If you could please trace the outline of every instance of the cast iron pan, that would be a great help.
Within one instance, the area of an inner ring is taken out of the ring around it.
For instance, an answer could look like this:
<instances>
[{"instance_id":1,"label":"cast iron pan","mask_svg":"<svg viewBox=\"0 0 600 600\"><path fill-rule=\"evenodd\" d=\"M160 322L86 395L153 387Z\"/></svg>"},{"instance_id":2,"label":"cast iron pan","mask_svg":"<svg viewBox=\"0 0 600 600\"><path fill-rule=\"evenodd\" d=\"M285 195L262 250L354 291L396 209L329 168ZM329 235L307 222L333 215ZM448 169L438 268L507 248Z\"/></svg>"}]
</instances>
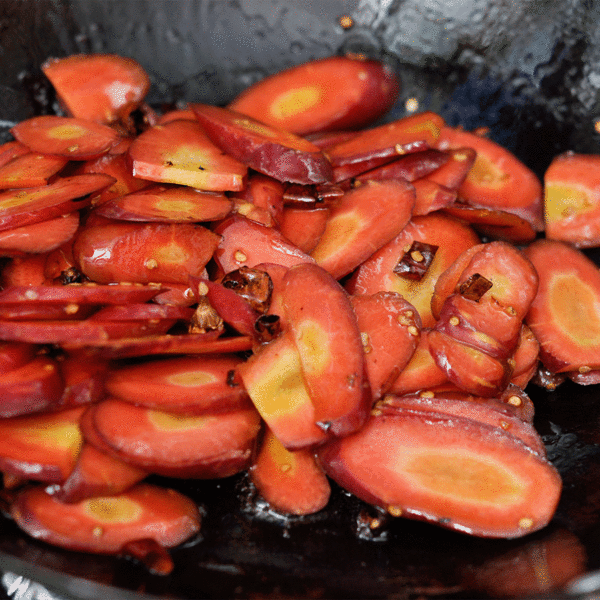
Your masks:
<instances>
[{"instance_id":1,"label":"cast iron pan","mask_svg":"<svg viewBox=\"0 0 600 600\"><path fill-rule=\"evenodd\" d=\"M452 124L489 127L491 137L511 149L541 176L553 156L563 151L600 152L594 121L600 116L600 46L597 42L598 9L586 1L420 0L288 1L78 0L0 1L0 131L7 140L7 130L14 121L56 109L51 91L38 70L45 58L81 52L114 52L138 59L151 75L153 86L149 101L156 106L174 106L189 100L223 104L250 83L271 72L315 58L348 51L363 52L390 62L403 79L402 97L388 118L402 117L408 97L417 99L420 107L438 111ZM168 481L198 501L205 514L202 536L174 552L175 570L168 578L150 575L142 566L126 560L73 553L56 549L22 535L10 520L0 517L0 569L32 579L64 598L84 599L97 598L316 598L461 599L490 597L547 598L592 597L600 581L600 487L600 389L565 383L552 393L531 386L529 391L537 408L536 424L564 481L564 491L555 518L546 529L519 540L484 540L405 520L390 520L374 532L365 526L372 509L337 488L327 509L307 519L285 519L269 511L254 494L243 475L216 482ZM355 25L345 30L338 19L350 15ZM600 264L598 250L589 253Z\"/></svg>"}]
</instances>

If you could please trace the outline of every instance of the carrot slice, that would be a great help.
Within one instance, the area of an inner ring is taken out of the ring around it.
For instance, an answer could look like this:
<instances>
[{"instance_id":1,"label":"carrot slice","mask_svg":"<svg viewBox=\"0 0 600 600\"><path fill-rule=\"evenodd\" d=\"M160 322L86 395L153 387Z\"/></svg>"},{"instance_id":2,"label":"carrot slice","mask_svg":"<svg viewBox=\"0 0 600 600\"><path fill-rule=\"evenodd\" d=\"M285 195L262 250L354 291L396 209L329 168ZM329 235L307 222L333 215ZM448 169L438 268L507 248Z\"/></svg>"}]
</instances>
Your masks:
<instances>
[{"instance_id":1,"label":"carrot slice","mask_svg":"<svg viewBox=\"0 0 600 600\"><path fill-rule=\"evenodd\" d=\"M579 250L563 242L551 240L539 240L530 245L524 252L534 266L540 277L539 291L526 317L526 322L540 343L540 358L545 367L552 372L559 373L573 371L586 372L600 368L600 318L596 307L600 301L600 272L595 264Z\"/></svg>"},{"instance_id":2,"label":"carrot slice","mask_svg":"<svg viewBox=\"0 0 600 600\"><path fill-rule=\"evenodd\" d=\"M76 117L108 124L118 121L125 121L131 112L139 106L148 92L150 85L149 77L139 63L130 58L107 54L80 54L61 58L51 58L42 65L42 70L51 82L60 100L71 114Z\"/></svg>"},{"instance_id":3,"label":"carrot slice","mask_svg":"<svg viewBox=\"0 0 600 600\"><path fill-rule=\"evenodd\" d=\"M325 231L310 254L317 263L338 279L348 274L374 253L400 233L409 221L414 204L414 189L409 183L399 180L369 181L347 192L337 204L331 208Z\"/></svg>"},{"instance_id":4,"label":"carrot slice","mask_svg":"<svg viewBox=\"0 0 600 600\"><path fill-rule=\"evenodd\" d=\"M415 192L415 206L413 210L413 215L416 216L428 214L432 212L452 206L457 201L457 193L450 189L426 178L422 178L412 182Z\"/></svg>"},{"instance_id":5,"label":"carrot slice","mask_svg":"<svg viewBox=\"0 0 600 600\"><path fill-rule=\"evenodd\" d=\"M63 156L70 160L85 160L95 158L108 152L119 141L119 135L114 129L105 125L82 119L49 115L42 115L22 121L10 129L12 136L35 152Z\"/></svg>"},{"instance_id":6,"label":"carrot slice","mask_svg":"<svg viewBox=\"0 0 600 600\"><path fill-rule=\"evenodd\" d=\"M261 174L263 173L253 173L248 177L245 189L236 195L250 202L256 207L265 209L273 219L274 223L279 223L282 215L283 207L283 196L285 188L283 183L271 177Z\"/></svg>"},{"instance_id":7,"label":"carrot slice","mask_svg":"<svg viewBox=\"0 0 600 600\"><path fill-rule=\"evenodd\" d=\"M225 412L249 406L250 402L246 391L235 378L235 370L242 360L236 356L223 354L212 356L182 357L156 359L129 366L125 366L112 370L106 381L106 390L115 397L142 406L190 415Z\"/></svg>"},{"instance_id":8,"label":"carrot slice","mask_svg":"<svg viewBox=\"0 0 600 600\"><path fill-rule=\"evenodd\" d=\"M267 429L261 441L260 448L249 472L252 481L261 495L273 509L286 514L305 515L316 513L326 506L332 493L328 479L316 461L314 452L308 449L290 450L286 449L274 434Z\"/></svg>"},{"instance_id":9,"label":"carrot slice","mask_svg":"<svg viewBox=\"0 0 600 600\"><path fill-rule=\"evenodd\" d=\"M59 369L64 382L64 389L60 404L64 407L70 407L91 404L100 400L104 394L104 383L109 371L109 362L97 359L91 360L85 356L65 354L58 363Z\"/></svg>"},{"instance_id":10,"label":"carrot slice","mask_svg":"<svg viewBox=\"0 0 600 600\"><path fill-rule=\"evenodd\" d=\"M37 352L37 348L35 344L31 344L16 342L0 341L0 375L22 366L34 358Z\"/></svg>"},{"instance_id":11,"label":"carrot slice","mask_svg":"<svg viewBox=\"0 0 600 600\"><path fill-rule=\"evenodd\" d=\"M281 218L279 229L284 236L301 250L308 254L313 251L325 231L330 212L329 207L307 208L300 208L288 206L284 208Z\"/></svg>"},{"instance_id":12,"label":"carrot slice","mask_svg":"<svg viewBox=\"0 0 600 600\"><path fill-rule=\"evenodd\" d=\"M15 159L31 152L29 148L23 144L15 140L11 140L0 145L0 166L3 166Z\"/></svg>"},{"instance_id":13,"label":"carrot slice","mask_svg":"<svg viewBox=\"0 0 600 600\"><path fill-rule=\"evenodd\" d=\"M288 327L298 351L304 379L311 401L315 408L315 422L331 435L346 435L362 426L367 416L371 401L363 347L357 320L348 295L338 282L326 271L317 265L301 264L290 268L284 276L281 300ZM345 359L340 362L341 355Z\"/></svg>"},{"instance_id":14,"label":"carrot slice","mask_svg":"<svg viewBox=\"0 0 600 600\"><path fill-rule=\"evenodd\" d=\"M399 90L399 81L389 67L377 61L361 59L349 56L335 56L309 62L290 68L268 77L248 87L230 103L228 107L270 125L300 135L327 130L360 128L367 125L386 113L396 100Z\"/></svg>"},{"instance_id":15,"label":"carrot slice","mask_svg":"<svg viewBox=\"0 0 600 600\"><path fill-rule=\"evenodd\" d=\"M103 225L89 226L81 228L73 245L73 253L79 270L95 282L106 284L123 281L142 283L158 282L175 283L187 283L189 275L200 276L216 248L219 240L218 236L203 226L189 223L150 223L116 222Z\"/></svg>"},{"instance_id":16,"label":"carrot slice","mask_svg":"<svg viewBox=\"0 0 600 600\"><path fill-rule=\"evenodd\" d=\"M516 349L512 358L515 364L511 381L511 383L516 385L524 389L534 376L537 370L540 348L540 343L527 325L523 324Z\"/></svg>"},{"instance_id":17,"label":"carrot slice","mask_svg":"<svg viewBox=\"0 0 600 600\"><path fill-rule=\"evenodd\" d=\"M70 159L64 157L37 153L38 152L28 152L28 153L17 157L0 167L0 189L35 187L49 184L49 180L65 167Z\"/></svg>"},{"instance_id":18,"label":"carrot slice","mask_svg":"<svg viewBox=\"0 0 600 600\"><path fill-rule=\"evenodd\" d=\"M373 417L360 432L329 444L319 450L319 457L327 473L344 488L366 501L384 508L391 514L427 521L476 536L498 538L516 538L540 529L548 524L555 511L561 492L560 476L552 465L515 438L498 428L458 417L435 417L430 414L397 409L395 413Z\"/></svg>"},{"instance_id":19,"label":"carrot slice","mask_svg":"<svg viewBox=\"0 0 600 600\"><path fill-rule=\"evenodd\" d=\"M252 448L260 427L259 415L253 407L209 415L184 415L138 406L109 397L98 404L91 406L93 427L102 445L99 449L107 451L128 463L157 474L179 478L218 478L231 476L249 467ZM88 438L93 443L99 440Z\"/></svg>"},{"instance_id":20,"label":"carrot slice","mask_svg":"<svg viewBox=\"0 0 600 600\"><path fill-rule=\"evenodd\" d=\"M327 148L326 153L334 167L376 158L394 158L408 152L417 152L435 146L441 129L445 124L443 118L432 112L425 112L413 115L370 129L360 132L348 141L344 141L332 147Z\"/></svg>"},{"instance_id":21,"label":"carrot slice","mask_svg":"<svg viewBox=\"0 0 600 600\"><path fill-rule=\"evenodd\" d=\"M35 538L56 546L76 551L117 555L128 542L149 538L168 548L179 545L199 531L201 519L197 506L192 500L174 490L145 483L141 483L117 496L101 496L74 503L63 503L46 492L43 487L33 487L20 493L11 508L11 514L18 526Z\"/></svg>"},{"instance_id":22,"label":"carrot slice","mask_svg":"<svg viewBox=\"0 0 600 600\"><path fill-rule=\"evenodd\" d=\"M435 213L413 218L399 235L375 253L358 268L346 286L350 293L359 294L371 294L381 290L398 292L417 309L424 327L432 327L435 323L431 310L431 300L436 280L456 259L463 251L479 242L479 238L470 227L450 217ZM415 241L437 246L434 258L423 277L418 281L401 277L394 270L397 264L410 249Z\"/></svg>"},{"instance_id":23,"label":"carrot slice","mask_svg":"<svg viewBox=\"0 0 600 600\"><path fill-rule=\"evenodd\" d=\"M16 417L0 420L0 467L2 471L33 480L57 483L64 482L73 469L83 440L79 427L79 421L84 409L80 407L61 411Z\"/></svg>"},{"instance_id":24,"label":"carrot slice","mask_svg":"<svg viewBox=\"0 0 600 600\"><path fill-rule=\"evenodd\" d=\"M416 349L420 335L421 327L420 319L414 307L399 294L392 292L378 292L372 295L353 295L350 299L356 315L363 345L369 382L373 400L379 399L389 388L410 361Z\"/></svg>"},{"instance_id":25,"label":"carrot slice","mask_svg":"<svg viewBox=\"0 0 600 600\"><path fill-rule=\"evenodd\" d=\"M16 286L19 287L41 285L49 283L45 273L45 266L48 254L43 253L41 254L31 254L20 256L13 256L4 266L1 271L1 277L0 279L3 290Z\"/></svg>"},{"instance_id":26,"label":"carrot slice","mask_svg":"<svg viewBox=\"0 0 600 600\"><path fill-rule=\"evenodd\" d=\"M0 231L31 224L67 214L89 205L90 199L84 198L99 191L115 182L112 177L101 174L88 174L62 178L51 184L23 190L10 190L0 193Z\"/></svg>"},{"instance_id":27,"label":"carrot slice","mask_svg":"<svg viewBox=\"0 0 600 600\"><path fill-rule=\"evenodd\" d=\"M545 228L546 238L572 243L578 247L592 247L600 245L600 177L596 174L600 163L600 156L568 152L553 158L544 175L544 196Z\"/></svg>"},{"instance_id":28,"label":"carrot slice","mask_svg":"<svg viewBox=\"0 0 600 600\"><path fill-rule=\"evenodd\" d=\"M191 107L200 123L212 141L226 153L253 169L278 180L304 184L313 184L331 181L333 176L330 163L318 147L307 140L288 131L270 126L260 121L228 109L202 104L193 104Z\"/></svg>"},{"instance_id":29,"label":"carrot slice","mask_svg":"<svg viewBox=\"0 0 600 600\"><path fill-rule=\"evenodd\" d=\"M495 142L480 135L457 128L445 127L441 132L437 147L443 150L469 147L477 151L477 157L469 173L459 189L459 195L466 203L475 207L501 210L515 214L530 223L537 232L543 230L542 185L537 176L509 151Z\"/></svg>"},{"instance_id":30,"label":"carrot slice","mask_svg":"<svg viewBox=\"0 0 600 600\"><path fill-rule=\"evenodd\" d=\"M449 153L440 151L432 148L427 150L412 153L401 156L386 164L380 167L372 169L360 174L356 178L357 181L392 179L401 178L411 182L424 177L437 170L449 160Z\"/></svg>"},{"instance_id":31,"label":"carrot slice","mask_svg":"<svg viewBox=\"0 0 600 600\"><path fill-rule=\"evenodd\" d=\"M128 154L135 177L157 182L179 184L211 191L240 191L244 186L244 180L248 168L239 161L225 154L213 144L197 121L186 121L178 120L150 128L138 136L129 147Z\"/></svg>"},{"instance_id":32,"label":"carrot slice","mask_svg":"<svg viewBox=\"0 0 600 600\"><path fill-rule=\"evenodd\" d=\"M458 189L464 181L474 164L476 159L477 153L473 148L450 148L444 151L448 155L448 160L436 170L426 176L429 181L432 181L447 188L454 190Z\"/></svg>"}]
</instances>

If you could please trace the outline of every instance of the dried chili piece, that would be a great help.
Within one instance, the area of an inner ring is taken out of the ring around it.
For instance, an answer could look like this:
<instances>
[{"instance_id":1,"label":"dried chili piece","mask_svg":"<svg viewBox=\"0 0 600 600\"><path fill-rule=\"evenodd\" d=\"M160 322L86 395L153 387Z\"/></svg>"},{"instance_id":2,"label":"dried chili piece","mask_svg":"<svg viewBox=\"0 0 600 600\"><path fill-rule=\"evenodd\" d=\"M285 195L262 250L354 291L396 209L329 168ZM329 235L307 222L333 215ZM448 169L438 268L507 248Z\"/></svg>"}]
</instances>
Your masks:
<instances>
[{"instance_id":1,"label":"dried chili piece","mask_svg":"<svg viewBox=\"0 0 600 600\"><path fill-rule=\"evenodd\" d=\"M439 246L415 240L411 245L408 251L407 250L392 271L408 280L421 281L427 272L434 259Z\"/></svg>"}]
</instances>

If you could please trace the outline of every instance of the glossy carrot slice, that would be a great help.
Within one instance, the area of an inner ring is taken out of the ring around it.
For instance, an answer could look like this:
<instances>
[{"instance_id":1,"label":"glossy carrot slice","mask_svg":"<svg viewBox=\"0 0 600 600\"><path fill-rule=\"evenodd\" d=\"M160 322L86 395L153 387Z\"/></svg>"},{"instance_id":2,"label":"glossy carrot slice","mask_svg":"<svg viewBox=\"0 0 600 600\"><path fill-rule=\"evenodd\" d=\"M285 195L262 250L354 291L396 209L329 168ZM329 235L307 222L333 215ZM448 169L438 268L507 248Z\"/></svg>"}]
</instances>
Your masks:
<instances>
[{"instance_id":1,"label":"glossy carrot slice","mask_svg":"<svg viewBox=\"0 0 600 600\"><path fill-rule=\"evenodd\" d=\"M0 193L0 231L31 224L67 214L84 207L90 203L89 195L100 191L114 182L112 177L101 174L87 174L62 178L51 184L23 190L10 190Z\"/></svg>"},{"instance_id":2,"label":"glossy carrot slice","mask_svg":"<svg viewBox=\"0 0 600 600\"><path fill-rule=\"evenodd\" d=\"M597 174L600 156L568 152L553 158L544 175L544 204L545 230L547 238L571 243L578 247L592 247L600 245L600 179Z\"/></svg>"},{"instance_id":3,"label":"glossy carrot slice","mask_svg":"<svg viewBox=\"0 0 600 600\"><path fill-rule=\"evenodd\" d=\"M119 140L119 135L114 129L105 125L82 119L49 115L42 115L22 121L10 129L12 136L35 152L63 156L70 160L87 160L107 153Z\"/></svg>"},{"instance_id":4,"label":"glossy carrot slice","mask_svg":"<svg viewBox=\"0 0 600 600\"><path fill-rule=\"evenodd\" d=\"M34 187L45 185L60 171L65 167L70 159L64 157L51 155L42 154L34 152L29 152L15 158L0 167L0 189L8 189Z\"/></svg>"},{"instance_id":5,"label":"glossy carrot slice","mask_svg":"<svg viewBox=\"0 0 600 600\"><path fill-rule=\"evenodd\" d=\"M467 147L463 148L448 148L445 152L448 158L446 162L437 169L426 175L427 179L452 190L458 189L467 177L475 162L477 154L475 149Z\"/></svg>"},{"instance_id":6,"label":"glossy carrot slice","mask_svg":"<svg viewBox=\"0 0 600 600\"><path fill-rule=\"evenodd\" d=\"M20 156L22 156L31 152L28 147L21 143L15 140L11 140L0 145L0 166L4 166L11 161Z\"/></svg>"},{"instance_id":7,"label":"glossy carrot slice","mask_svg":"<svg viewBox=\"0 0 600 600\"><path fill-rule=\"evenodd\" d=\"M43 253L41 254L28 254L20 256L14 256L5 264L0 273L0 279L3 290L13 287L20 287L40 285L48 283L48 279L45 272L45 266L48 254Z\"/></svg>"},{"instance_id":8,"label":"glossy carrot slice","mask_svg":"<svg viewBox=\"0 0 600 600\"><path fill-rule=\"evenodd\" d=\"M317 245L311 252L313 259L337 279L347 275L373 254L399 234L410 220L414 203L414 189L409 183L398 180L369 181L347 192L337 204L331 208L326 228Z\"/></svg>"},{"instance_id":9,"label":"glossy carrot slice","mask_svg":"<svg viewBox=\"0 0 600 600\"><path fill-rule=\"evenodd\" d=\"M104 383L109 371L110 363L96 358L92 360L85 356L67 353L57 362L64 384L64 389L60 404L64 407L70 407L91 404L100 400L104 394Z\"/></svg>"},{"instance_id":10,"label":"glossy carrot slice","mask_svg":"<svg viewBox=\"0 0 600 600\"><path fill-rule=\"evenodd\" d=\"M449 160L449 153L440 151L432 148L423 151L407 154L396 159L380 167L372 169L357 176L356 180L360 181L390 179L401 178L411 182L424 177L437 170Z\"/></svg>"},{"instance_id":11,"label":"glossy carrot slice","mask_svg":"<svg viewBox=\"0 0 600 600\"><path fill-rule=\"evenodd\" d=\"M244 217L237 215L224 221L213 231L222 237L214 253L214 258L223 273L228 273L242 267L253 267L262 263L273 263L287 266L307 262L314 262L314 259L285 238L276 228L262 225Z\"/></svg>"},{"instance_id":12,"label":"glossy carrot slice","mask_svg":"<svg viewBox=\"0 0 600 600\"><path fill-rule=\"evenodd\" d=\"M149 186L142 190L125 195L106 202L94 210L97 214L110 218L131 221L143 221L150 222L157 221L177 223L215 221L225 218L232 210L232 202L222 193L211 192L180 186Z\"/></svg>"},{"instance_id":13,"label":"glossy carrot slice","mask_svg":"<svg viewBox=\"0 0 600 600\"><path fill-rule=\"evenodd\" d=\"M142 283L146 284L151 282L186 283L190 275L200 276L216 248L219 241L218 236L203 226L189 223L126 223L116 222L107 225L89 226L81 229L73 245L73 253L79 270L95 282L105 284L123 281Z\"/></svg>"},{"instance_id":14,"label":"glossy carrot slice","mask_svg":"<svg viewBox=\"0 0 600 600\"><path fill-rule=\"evenodd\" d=\"M417 309L424 327L431 327L436 323L431 311L431 300L437 279L456 259L466 249L479 243L479 239L472 228L450 217L435 213L413 218L400 234L361 264L346 286L350 293L361 294L372 294L381 290L398 292ZM393 271L415 241L437 247L433 260L420 280L405 279Z\"/></svg>"},{"instance_id":15,"label":"glossy carrot slice","mask_svg":"<svg viewBox=\"0 0 600 600\"><path fill-rule=\"evenodd\" d=\"M359 428L365 421L371 402L363 346L356 316L347 293L329 273L317 265L303 264L290 268L284 276L282 294L282 302L287 324L299 354L302 371L308 392L315 409L315 419L317 424L331 435L345 435ZM338 360L343 355L343 361Z\"/></svg>"},{"instance_id":16,"label":"glossy carrot slice","mask_svg":"<svg viewBox=\"0 0 600 600\"><path fill-rule=\"evenodd\" d=\"M84 443L79 453L76 464L66 481L57 488L52 490L52 496L61 502L74 503L87 499L105 496L115 496L127 490L147 477L147 472L124 462L115 457L99 451L89 443Z\"/></svg>"},{"instance_id":17,"label":"glossy carrot slice","mask_svg":"<svg viewBox=\"0 0 600 600\"><path fill-rule=\"evenodd\" d=\"M106 380L106 390L115 397L142 406L190 415L225 412L250 406L247 393L235 375L237 367L243 360L234 355L221 355L154 359L137 364L113 369Z\"/></svg>"},{"instance_id":18,"label":"glossy carrot slice","mask_svg":"<svg viewBox=\"0 0 600 600\"><path fill-rule=\"evenodd\" d=\"M70 113L76 117L108 124L118 121L125 121L131 112L141 104L150 87L149 77L139 63L130 58L107 54L81 54L60 58L51 58L42 65L42 70L51 82L60 100Z\"/></svg>"},{"instance_id":19,"label":"glossy carrot slice","mask_svg":"<svg viewBox=\"0 0 600 600\"><path fill-rule=\"evenodd\" d=\"M441 417L399 409L394 413L371 418L366 427L356 434L331 443L319 450L319 457L327 473L343 487L366 501L384 508L391 514L427 521L476 536L496 538L517 538L545 527L554 514L561 492L560 476L552 464L500 429L458 417Z\"/></svg>"},{"instance_id":20,"label":"glossy carrot slice","mask_svg":"<svg viewBox=\"0 0 600 600\"><path fill-rule=\"evenodd\" d=\"M531 330L527 325L523 324L518 343L512 358L515 364L511 381L511 383L517 385L524 390L537 371L539 358L540 346L539 342Z\"/></svg>"},{"instance_id":21,"label":"glossy carrot slice","mask_svg":"<svg viewBox=\"0 0 600 600\"><path fill-rule=\"evenodd\" d=\"M60 483L66 480L73 469L83 441L79 427L79 422L84 408L73 408L61 411L16 417L0 420L0 467L2 471L33 480L54 483Z\"/></svg>"},{"instance_id":22,"label":"glossy carrot slice","mask_svg":"<svg viewBox=\"0 0 600 600\"><path fill-rule=\"evenodd\" d=\"M300 208L289 206L284 208L281 218L279 229L284 236L301 250L308 254L313 251L325 231L327 222L330 215L330 211L329 207L310 208Z\"/></svg>"},{"instance_id":23,"label":"glossy carrot slice","mask_svg":"<svg viewBox=\"0 0 600 600\"><path fill-rule=\"evenodd\" d=\"M596 308L600 300L600 273L597 266L579 250L564 242L549 240L533 242L525 251L539 275L540 283L538 293L526 317L526 322L540 343L540 360L549 371L559 373L572 371L587 372L600 368L600 319Z\"/></svg>"},{"instance_id":24,"label":"glossy carrot slice","mask_svg":"<svg viewBox=\"0 0 600 600\"><path fill-rule=\"evenodd\" d=\"M428 214L432 212L452 206L457 201L457 193L450 189L426 178L422 178L412 182L412 184L415 189L415 206L413 210L413 215L416 216Z\"/></svg>"},{"instance_id":25,"label":"glossy carrot slice","mask_svg":"<svg viewBox=\"0 0 600 600\"><path fill-rule=\"evenodd\" d=\"M328 503L331 493L331 487L327 478L314 456L314 452L308 449L290 450L286 449L274 434L267 429L261 441L260 448L249 472L252 481L261 495L273 509L286 514L301 515L313 514L323 509Z\"/></svg>"},{"instance_id":26,"label":"glossy carrot slice","mask_svg":"<svg viewBox=\"0 0 600 600\"><path fill-rule=\"evenodd\" d=\"M276 127L301 135L319 131L363 127L376 120L388 111L396 100L399 90L399 80L389 67L377 61L360 59L349 56L335 56L309 62L281 71L250 86L232 101L229 108Z\"/></svg>"},{"instance_id":27,"label":"glossy carrot slice","mask_svg":"<svg viewBox=\"0 0 600 600\"><path fill-rule=\"evenodd\" d=\"M73 238L80 224L80 217L78 211L70 213L44 221L10 229L0 232L0 253L44 253L49 252L61 246Z\"/></svg>"},{"instance_id":28,"label":"glossy carrot slice","mask_svg":"<svg viewBox=\"0 0 600 600\"><path fill-rule=\"evenodd\" d=\"M0 341L0 375L22 366L34 358L38 349L35 344L31 344L16 342Z\"/></svg>"},{"instance_id":29,"label":"glossy carrot slice","mask_svg":"<svg viewBox=\"0 0 600 600\"><path fill-rule=\"evenodd\" d=\"M372 295L353 295L350 299L357 319L363 345L369 382L373 400L379 399L389 388L409 362L415 351L420 337L421 323L416 309L399 294L392 292L378 292Z\"/></svg>"},{"instance_id":30,"label":"glossy carrot slice","mask_svg":"<svg viewBox=\"0 0 600 600\"><path fill-rule=\"evenodd\" d=\"M432 112L425 112L409 116L377 127L360 132L350 140L342 142L332 147L327 148L326 153L334 167L375 158L395 158L408 152L417 152L435 146L441 129L445 124L443 118Z\"/></svg>"},{"instance_id":31,"label":"glossy carrot slice","mask_svg":"<svg viewBox=\"0 0 600 600\"><path fill-rule=\"evenodd\" d=\"M248 177L245 189L236 195L252 203L254 207L265 209L272 218L274 223L278 224L281 218L283 209L285 185L281 182L269 176L253 172Z\"/></svg>"},{"instance_id":32,"label":"glossy carrot slice","mask_svg":"<svg viewBox=\"0 0 600 600\"><path fill-rule=\"evenodd\" d=\"M313 184L332 181L332 166L319 148L307 140L283 129L276 128L232 110L203 104L192 104L191 107L200 123L212 141L227 154L257 171L281 181L303 184Z\"/></svg>"},{"instance_id":33,"label":"glossy carrot slice","mask_svg":"<svg viewBox=\"0 0 600 600\"><path fill-rule=\"evenodd\" d=\"M98 448L113 454L128 463L161 475L180 478L218 478L231 476L249 467L252 448L260 427L260 417L253 407L209 415L184 415L138 406L109 397L98 404L91 406L93 427L103 446ZM91 443L98 441L90 438Z\"/></svg>"},{"instance_id":34,"label":"glossy carrot slice","mask_svg":"<svg viewBox=\"0 0 600 600\"><path fill-rule=\"evenodd\" d=\"M238 191L243 188L247 167L239 161L225 154L212 143L198 122L177 120L150 128L138 136L130 146L128 154L135 177L162 183L178 184L211 191Z\"/></svg>"},{"instance_id":35,"label":"glossy carrot slice","mask_svg":"<svg viewBox=\"0 0 600 600\"><path fill-rule=\"evenodd\" d=\"M174 490L145 483L141 483L117 496L102 496L73 503L60 502L41 487L35 487L21 492L11 508L11 514L17 525L32 536L53 545L77 551L117 555L128 542L151 538L167 549L178 545L200 531L201 518L196 505L192 500Z\"/></svg>"},{"instance_id":36,"label":"glossy carrot slice","mask_svg":"<svg viewBox=\"0 0 600 600\"><path fill-rule=\"evenodd\" d=\"M467 203L475 207L501 210L515 214L530 223L536 231L543 230L542 185L537 176L509 151L495 142L480 135L457 128L445 127L441 132L437 147L444 150L468 147L477 151L477 157L469 173L459 189L459 196Z\"/></svg>"}]
</instances>

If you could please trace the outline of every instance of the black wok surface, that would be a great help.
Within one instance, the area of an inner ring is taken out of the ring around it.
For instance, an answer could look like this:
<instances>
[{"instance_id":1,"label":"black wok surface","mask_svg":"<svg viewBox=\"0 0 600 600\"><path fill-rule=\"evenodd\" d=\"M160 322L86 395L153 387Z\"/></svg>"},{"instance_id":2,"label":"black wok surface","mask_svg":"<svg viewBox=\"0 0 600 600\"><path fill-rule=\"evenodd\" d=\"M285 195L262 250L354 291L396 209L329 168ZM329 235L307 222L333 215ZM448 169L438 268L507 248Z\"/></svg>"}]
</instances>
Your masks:
<instances>
[{"instance_id":1,"label":"black wok surface","mask_svg":"<svg viewBox=\"0 0 600 600\"><path fill-rule=\"evenodd\" d=\"M416 98L420 107L438 111L452 124L489 127L491 137L511 149L541 176L553 156L562 151L597 152L600 138L593 125L600 116L600 7L589 1L419 0L288 1L80 0L0 0L0 131L7 140L7 130L16 120L56 110L55 99L38 68L46 58L79 52L113 52L136 58L149 72L153 85L149 101L156 106L175 106L189 100L221 104L264 75L307 60L347 51L363 52L390 62L403 79L401 98L388 118L404 116L406 99ZM564 492L554 521L544 530L519 540L483 540L405 520L391 520L372 532L365 524L372 509L337 489L325 511L307 519L284 519L272 513L255 498L243 475L218 482L167 482L195 498L206 514L201 538L173 552L176 568L169 577L152 576L142 567L126 560L66 552L38 542L20 533L11 521L0 517L0 569L35 580L63 598L373 598L404 599L509 597L530 598L592 597L600 567L600 389L565 383L554 392L529 387L537 409L536 424L564 481ZM350 14L355 25L345 30L338 23L341 16ZM600 252L588 252L600 263Z\"/></svg>"}]
</instances>

